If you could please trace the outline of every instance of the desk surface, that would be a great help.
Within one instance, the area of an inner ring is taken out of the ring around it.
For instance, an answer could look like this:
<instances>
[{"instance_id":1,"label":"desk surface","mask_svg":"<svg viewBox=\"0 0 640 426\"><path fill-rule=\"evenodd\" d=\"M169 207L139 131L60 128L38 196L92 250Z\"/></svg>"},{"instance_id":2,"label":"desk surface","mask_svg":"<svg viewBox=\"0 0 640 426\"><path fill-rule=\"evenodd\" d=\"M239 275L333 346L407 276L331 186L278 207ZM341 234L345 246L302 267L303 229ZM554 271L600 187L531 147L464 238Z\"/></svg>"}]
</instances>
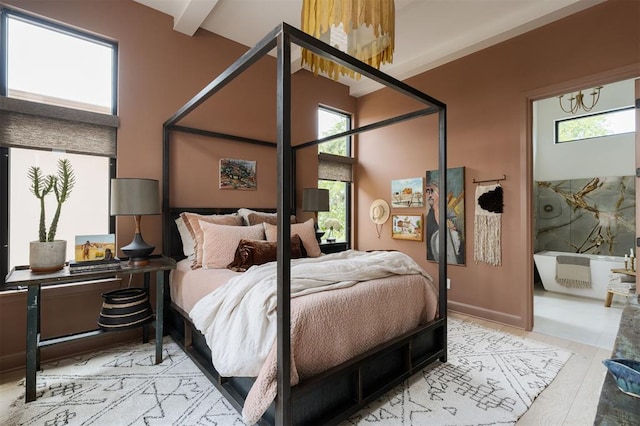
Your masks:
<instances>
[{"instance_id":1,"label":"desk surface","mask_svg":"<svg viewBox=\"0 0 640 426\"><path fill-rule=\"evenodd\" d=\"M640 425L640 399L625 394L619 390L611 374L607 372L602 388L594 425ZM615 343L612 357L623 358L640 359L640 296L635 297L629 297L623 311L618 334Z\"/></svg>"},{"instance_id":2,"label":"desk surface","mask_svg":"<svg viewBox=\"0 0 640 426\"><path fill-rule=\"evenodd\" d=\"M4 285L0 285L0 289L12 288L17 286L36 285L36 284L43 285L61 283L68 283L81 281L85 281L89 278L94 279L106 278L124 274L129 274L150 272L175 269L176 264L173 259L163 256L149 258L149 264L143 265L130 265L125 261L121 262L121 267L117 269L111 269L70 273L68 265L58 271L51 273L33 273L28 266L19 266L14 268L7 276Z\"/></svg>"}]
</instances>

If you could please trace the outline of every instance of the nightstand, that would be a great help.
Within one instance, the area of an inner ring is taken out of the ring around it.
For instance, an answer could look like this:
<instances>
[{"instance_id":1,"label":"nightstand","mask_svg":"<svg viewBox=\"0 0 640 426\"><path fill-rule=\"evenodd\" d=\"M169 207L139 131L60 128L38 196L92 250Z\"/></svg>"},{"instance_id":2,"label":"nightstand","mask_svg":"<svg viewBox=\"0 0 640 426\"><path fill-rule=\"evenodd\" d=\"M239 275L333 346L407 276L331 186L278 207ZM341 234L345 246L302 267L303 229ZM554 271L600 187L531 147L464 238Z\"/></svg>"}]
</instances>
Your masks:
<instances>
[{"instance_id":1,"label":"nightstand","mask_svg":"<svg viewBox=\"0 0 640 426\"><path fill-rule=\"evenodd\" d=\"M27 288L27 339L26 358L25 401L30 402L36 400L36 373L40 368L40 348L97 335L106 331L98 329L65 336L41 340L40 335L41 287L73 283L85 283L89 285L97 280L131 274L144 273L144 288L149 287L151 273L156 271L156 302L155 325L156 365L162 362L163 318L164 300L164 282L170 270L175 268L176 264L173 259L163 256L151 257L148 264L139 266L130 265L124 260L120 269L114 270L105 270L69 273L69 267L65 266L62 270L51 273L33 273L28 266L17 266L8 275L4 284L1 288ZM143 331L143 340L148 340L148 328L145 324Z\"/></svg>"},{"instance_id":2,"label":"nightstand","mask_svg":"<svg viewBox=\"0 0 640 426\"><path fill-rule=\"evenodd\" d=\"M349 249L348 244L347 242L337 242L333 243L321 243L320 246L322 253L328 254L340 252L345 251Z\"/></svg>"}]
</instances>

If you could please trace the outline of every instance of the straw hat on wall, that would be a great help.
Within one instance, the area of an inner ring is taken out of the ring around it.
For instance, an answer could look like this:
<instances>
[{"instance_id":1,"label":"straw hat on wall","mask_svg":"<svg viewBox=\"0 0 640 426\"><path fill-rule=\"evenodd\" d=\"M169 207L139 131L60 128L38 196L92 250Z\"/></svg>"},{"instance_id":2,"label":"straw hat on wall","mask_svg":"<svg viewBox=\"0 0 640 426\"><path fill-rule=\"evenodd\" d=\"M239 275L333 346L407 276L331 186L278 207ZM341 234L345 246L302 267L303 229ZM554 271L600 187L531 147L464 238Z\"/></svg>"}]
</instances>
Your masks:
<instances>
[{"instance_id":1,"label":"straw hat on wall","mask_svg":"<svg viewBox=\"0 0 640 426\"><path fill-rule=\"evenodd\" d=\"M381 199L376 199L378 200L373 201L370 207L370 218L375 224L380 225L385 223L388 221L390 214L390 210L389 205L386 201Z\"/></svg>"}]
</instances>

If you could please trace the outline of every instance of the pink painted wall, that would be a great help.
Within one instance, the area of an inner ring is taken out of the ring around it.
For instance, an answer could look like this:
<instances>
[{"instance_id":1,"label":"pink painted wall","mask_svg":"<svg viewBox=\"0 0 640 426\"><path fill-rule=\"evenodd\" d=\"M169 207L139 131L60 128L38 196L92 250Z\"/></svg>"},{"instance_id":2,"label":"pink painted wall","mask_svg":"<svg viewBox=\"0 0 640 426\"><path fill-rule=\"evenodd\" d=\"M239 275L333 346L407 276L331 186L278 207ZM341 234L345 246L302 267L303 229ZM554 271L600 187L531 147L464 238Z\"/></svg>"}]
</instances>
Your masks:
<instances>
[{"instance_id":1,"label":"pink painted wall","mask_svg":"<svg viewBox=\"0 0 640 426\"><path fill-rule=\"evenodd\" d=\"M467 266L449 266L448 274L452 281L448 302L451 309L525 328L531 328L532 281L533 273L532 259L531 148L528 113L531 100L541 96L554 96L579 88L640 75L640 2L613 0L408 79L407 83L446 103L448 118L448 167L465 166L466 246ZM356 244L359 249L395 249L407 252L420 262L432 275L437 276L437 265L426 261L425 244L391 239L390 221L385 226L380 240L369 218L369 207L373 199L380 198L390 201L390 180L424 176L426 170L436 169L438 154L434 117L428 117L360 135L357 146L358 163L357 230ZM508 178L503 182L505 209L502 220L502 266L496 267L473 262L474 193L476 186L472 181L501 177L504 173ZM410 103L385 89L358 99L357 114L360 126L411 110Z\"/></svg>"},{"instance_id":2,"label":"pink painted wall","mask_svg":"<svg viewBox=\"0 0 640 426\"><path fill-rule=\"evenodd\" d=\"M162 179L162 124L190 99L249 49L247 47L201 29L192 38L173 30L173 18L129 0L88 0L78 1L56 0L10 0L4 3L24 12L52 20L117 41L119 48L118 114L122 123L118 129L117 176ZM276 207L276 174L275 149L217 141L183 134L172 147L172 183L170 191L173 206ZM276 72L275 57L265 57L209 100L196 112L183 120L182 125L202 126L206 129L276 142ZM306 71L299 71L292 78L292 144L316 139L317 105L325 104L350 112L355 111L355 98L349 96L347 88L328 79L318 79ZM0 295L0 371L15 368L24 363L25 329L13 324L25 324L26 292ZM102 287L94 286L93 291L77 290L72 297L75 305L84 307L74 312L70 323L61 315L43 314L48 324L44 332L67 334L95 325ZM218 189L218 162L221 157L257 160L258 191L231 191ZM304 186L317 186L316 150L304 150L297 172L300 194ZM98 338L43 351L43 360L111 343L119 337ZM145 241L156 246L155 253L160 253L162 245L161 216L148 216L143 219L142 225ZM132 218L117 218L117 246L129 243L135 230ZM52 291L45 294L50 312L64 312L63 299ZM131 333L111 335L131 339Z\"/></svg>"}]
</instances>

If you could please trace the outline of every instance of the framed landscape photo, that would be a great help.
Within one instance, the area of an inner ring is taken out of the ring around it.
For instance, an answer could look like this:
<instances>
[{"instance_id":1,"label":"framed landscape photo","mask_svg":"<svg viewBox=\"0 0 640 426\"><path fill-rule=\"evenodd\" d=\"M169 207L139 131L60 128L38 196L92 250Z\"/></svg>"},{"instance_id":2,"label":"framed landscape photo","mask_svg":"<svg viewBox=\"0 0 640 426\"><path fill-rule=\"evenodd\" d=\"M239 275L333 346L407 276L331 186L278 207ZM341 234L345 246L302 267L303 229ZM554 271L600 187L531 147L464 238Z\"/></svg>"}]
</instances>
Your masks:
<instances>
[{"instance_id":1,"label":"framed landscape photo","mask_svg":"<svg viewBox=\"0 0 640 426\"><path fill-rule=\"evenodd\" d=\"M400 214L392 214L392 238L413 241L423 241L423 224L424 222L422 214L414 214L410 215Z\"/></svg>"},{"instance_id":2,"label":"framed landscape photo","mask_svg":"<svg viewBox=\"0 0 640 426\"><path fill-rule=\"evenodd\" d=\"M391 193L392 208L420 208L424 207L424 191L423 193L424 182L423 177L413 178L394 180L391 181Z\"/></svg>"},{"instance_id":3,"label":"framed landscape photo","mask_svg":"<svg viewBox=\"0 0 640 426\"><path fill-rule=\"evenodd\" d=\"M116 258L115 238L115 234L108 234L104 235L79 235L75 237L75 262L101 261L112 261Z\"/></svg>"},{"instance_id":4,"label":"framed landscape photo","mask_svg":"<svg viewBox=\"0 0 640 426\"><path fill-rule=\"evenodd\" d=\"M256 161L250 160L233 159L227 158L221 158L219 165L220 174L219 183L219 189L257 190L256 171Z\"/></svg>"}]
</instances>

